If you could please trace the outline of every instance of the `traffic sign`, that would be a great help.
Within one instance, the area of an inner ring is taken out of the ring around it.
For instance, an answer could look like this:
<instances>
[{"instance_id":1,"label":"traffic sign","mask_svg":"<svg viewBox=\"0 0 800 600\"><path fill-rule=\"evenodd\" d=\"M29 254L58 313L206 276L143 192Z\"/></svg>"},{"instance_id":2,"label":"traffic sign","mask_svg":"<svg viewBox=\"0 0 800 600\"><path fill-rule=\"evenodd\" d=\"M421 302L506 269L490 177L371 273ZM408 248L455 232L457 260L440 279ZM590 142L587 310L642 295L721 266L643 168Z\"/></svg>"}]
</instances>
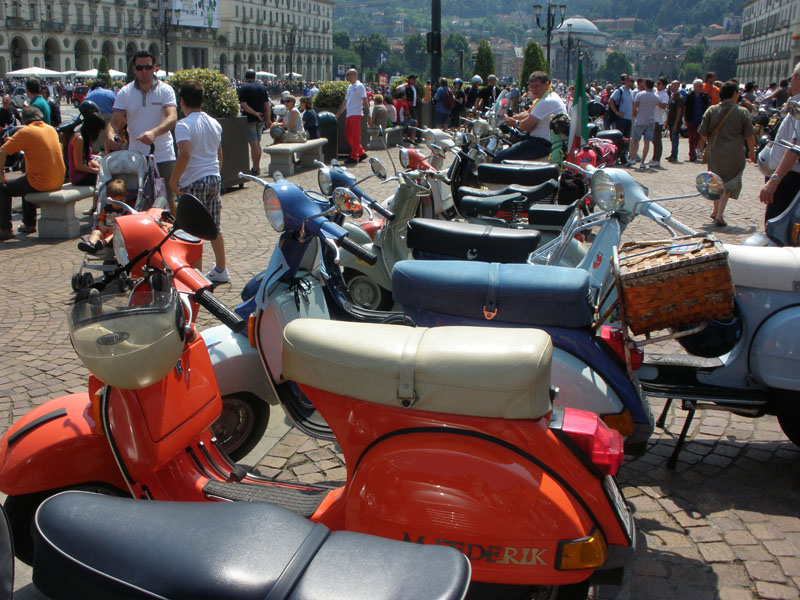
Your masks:
<instances>
[{"instance_id":1,"label":"traffic sign","mask_svg":"<svg viewBox=\"0 0 800 600\"><path fill-rule=\"evenodd\" d=\"M382 50L379 56L379 63L383 65L384 63L385 65L388 61L388 57L386 52Z\"/></svg>"}]
</instances>

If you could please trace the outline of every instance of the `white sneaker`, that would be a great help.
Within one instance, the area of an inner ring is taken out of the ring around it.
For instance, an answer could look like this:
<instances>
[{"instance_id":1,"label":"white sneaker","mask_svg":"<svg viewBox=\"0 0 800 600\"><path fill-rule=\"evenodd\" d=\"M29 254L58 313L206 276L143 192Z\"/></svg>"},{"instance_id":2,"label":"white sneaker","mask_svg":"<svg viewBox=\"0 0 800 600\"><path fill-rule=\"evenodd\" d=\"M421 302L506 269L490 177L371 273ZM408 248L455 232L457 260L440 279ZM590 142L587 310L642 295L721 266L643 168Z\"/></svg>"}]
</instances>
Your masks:
<instances>
[{"instance_id":1,"label":"white sneaker","mask_svg":"<svg viewBox=\"0 0 800 600\"><path fill-rule=\"evenodd\" d=\"M230 282L230 276L227 269L220 271L216 270L216 265L206 274L206 278L213 283L226 283Z\"/></svg>"},{"instance_id":2,"label":"white sneaker","mask_svg":"<svg viewBox=\"0 0 800 600\"><path fill-rule=\"evenodd\" d=\"M661 164L660 161L651 161L649 164L650 167L657 168L661 168Z\"/></svg>"},{"instance_id":3,"label":"white sneaker","mask_svg":"<svg viewBox=\"0 0 800 600\"><path fill-rule=\"evenodd\" d=\"M634 163L642 161L641 160L641 159L638 155L634 155L634 156L629 158L629 161Z\"/></svg>"},{"instance_id":4,"label":"white sneaker","mask_svg":"<svg viewBox=\"0 0 800 600\"><path fill-rule=\"evenodd\" d=\"M640 170L646 170L647 168L647 166L645 162L642 162L639 167Z\"/></svg>"}]
</instances>

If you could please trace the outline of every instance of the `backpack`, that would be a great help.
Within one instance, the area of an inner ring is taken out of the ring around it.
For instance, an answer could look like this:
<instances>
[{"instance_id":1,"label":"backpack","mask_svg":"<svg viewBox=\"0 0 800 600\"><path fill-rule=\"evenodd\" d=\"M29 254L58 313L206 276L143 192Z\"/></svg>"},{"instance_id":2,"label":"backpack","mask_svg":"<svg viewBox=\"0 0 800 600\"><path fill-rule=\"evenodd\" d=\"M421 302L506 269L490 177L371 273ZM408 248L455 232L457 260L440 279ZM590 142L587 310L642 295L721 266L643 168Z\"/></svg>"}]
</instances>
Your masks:
<instances>
[{"instance_id":1,"label":"backpack","mask_svg":"<svg viewBox=\"0 0 800 600\"><path fill-rule=\"evenodd\" d=\"M616 155L617 147L612 141L596 138L590 138L586 147L595 152L598 159L597 164L604 163L607 165L614 165L616 161Z\"/></svg>"},{"instance_id":2,"label":"backpack","mask_svg":"<svg viewBox=\"0 0 800 600\"><path fill-rule=\"evenodd\" d=\"M452 92L448 87L445 91L445 94L443 98L443 105L449 109L453 109L455 105L454 97Z\"/></svg>"}]
</instances>

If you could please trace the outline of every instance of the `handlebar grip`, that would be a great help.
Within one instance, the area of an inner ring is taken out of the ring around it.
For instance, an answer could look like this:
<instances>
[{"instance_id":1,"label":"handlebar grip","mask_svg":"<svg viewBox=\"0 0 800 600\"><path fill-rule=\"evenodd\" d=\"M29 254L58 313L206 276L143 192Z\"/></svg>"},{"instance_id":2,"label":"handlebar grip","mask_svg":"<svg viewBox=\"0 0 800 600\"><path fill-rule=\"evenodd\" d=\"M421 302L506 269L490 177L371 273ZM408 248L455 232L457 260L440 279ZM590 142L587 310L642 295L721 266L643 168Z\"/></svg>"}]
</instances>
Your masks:
<instances>
[{"instance_id":1,"label":"handlebar grip","mask_svg":"<svg viewBox=\"0 0 800 600\"><path fill-rule=\"evenodd\" d=\"M394 219L395 215L390 211L381 205L377 202L372 202L374 204L370 205L370 209L376 212L382 216L390 221Z\"/></svg>"},{"instance_id":2,"label":"handlebar grip","mask_svg":"<svg viewBox=\"0 0 800 600\"><path fill-rule=\"evenodd\" d=\"M235 333L240 333L244 328L246 323L241 317L231 310L224 304L212 293L211 289L206 287L201 289L194 294L194 298L197 303L208 310L214 316Z\"/></svg>"},{"instance_id":3,"label":"handlebar grip","mask_svg":"<svg viewBox=\"0 0 800 600\"><path fill-rule=\"evenodd\" d=\"M345 236L338 239L336 242L338 246L346 250L358 258L366 262L371 266L375 265L377 261L377 255L369 251L347 237Z\"/></svg>"}]
</instances>

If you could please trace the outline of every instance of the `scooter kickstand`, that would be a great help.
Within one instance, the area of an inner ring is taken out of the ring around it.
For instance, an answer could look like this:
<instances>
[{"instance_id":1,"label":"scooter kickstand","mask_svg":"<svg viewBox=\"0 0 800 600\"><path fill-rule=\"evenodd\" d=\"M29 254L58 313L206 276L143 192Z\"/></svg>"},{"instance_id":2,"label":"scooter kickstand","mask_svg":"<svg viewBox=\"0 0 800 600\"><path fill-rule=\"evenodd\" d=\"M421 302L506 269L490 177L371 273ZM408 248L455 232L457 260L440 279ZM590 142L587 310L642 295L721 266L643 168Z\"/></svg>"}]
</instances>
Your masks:
<instances>
[{"instance_id":1,"label":"scooter kickstand","mask_svg":"<svg viewBox=\"0 0 800 600\"><path fill-rule=\"evenodd\" d=\"M656 422L657 427L663 430L665 427L665 423L666 417L671 406L672 398L668 398L663 409L661 414Z\"/></svg>"},{"instance_id":2,"label":"scooter kickstand","mask_svg":"<svg viewBox=\"0 0 800 600\"><path fill-rule=\"evenodd\" d=\"M687 411L686 418L674 450L667 462L667 467L674 470L676 466L678 456L683 445L694 416L696 408L696 403L691 400L683 400L682 404L682 408Z\"/></svg>"}]
</instances>

